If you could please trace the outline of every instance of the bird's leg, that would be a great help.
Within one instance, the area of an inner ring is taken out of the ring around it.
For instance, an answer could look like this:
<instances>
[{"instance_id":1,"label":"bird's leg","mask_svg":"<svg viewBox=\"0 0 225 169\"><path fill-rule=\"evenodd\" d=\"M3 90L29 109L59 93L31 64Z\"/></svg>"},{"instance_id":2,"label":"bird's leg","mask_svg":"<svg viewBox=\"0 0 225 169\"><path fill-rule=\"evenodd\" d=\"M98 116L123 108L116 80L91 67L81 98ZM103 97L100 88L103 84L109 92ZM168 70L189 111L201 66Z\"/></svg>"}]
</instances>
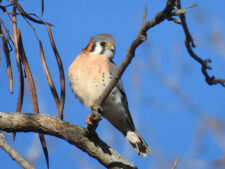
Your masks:
<instances>
[{"instance_id":1,"label":"bird's leg","mask_svg":"<svg viewBox=\"0 0 225 169\"><path fill-rule=\"evenodd\" d=\"M87 123L85 124L92 125L93 125L92 121L93 115L94 114L89 114L85 122ZM96 103L96 101L92 101L91 106L90 107L92 111Z\"/></svg>"},{"instance_id":2,"label":"bird's leg","mask_svg":"<svg viewBox=\"0 0 225 169\"><path fill-rule=\"evenodd\" d=\"M103 111L102 107L101 107L98 105L96 105L96 101L93 101L90 106L90 107L92 111L92 113L88 115L87 119L86 120L87 126L86 128L87 134L92 135L92 134L96 134L95 131L97 127L99 122L102 118Z\"/></svg>"},{"instance_id":3,"label":"bird's leg","mask_svg":"<svg viewBox=\"0 0 225 169\"><path fill-rule=\"evenodd\" d=\"M117 65L114 63L112 63L115 69L117 69Z\"/></svg>"}]
</instances>

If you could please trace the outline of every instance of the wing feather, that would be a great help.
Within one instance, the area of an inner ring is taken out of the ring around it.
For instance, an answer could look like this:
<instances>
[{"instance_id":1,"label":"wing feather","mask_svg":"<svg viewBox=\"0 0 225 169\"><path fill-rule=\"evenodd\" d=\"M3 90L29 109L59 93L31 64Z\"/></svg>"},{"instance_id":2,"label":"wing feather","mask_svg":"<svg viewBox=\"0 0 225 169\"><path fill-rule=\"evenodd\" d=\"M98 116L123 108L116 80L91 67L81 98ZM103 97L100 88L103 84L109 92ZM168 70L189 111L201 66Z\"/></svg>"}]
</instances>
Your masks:
<instances>
[{"instance_id":1,"label":"wing feather","mask_svg":"<svg viewBox=\"0 0 225 169\"><path fill-rule=\"evenodd\" d=\"M124 107L126 113L128 118L127 120L130 125L131 125L134 130L135 130L135 126L131 115L129 109L127 98L125 93L121 79L120 79L117 84L116 86L118 89L122 97L121 98L123 107ZM112 71L112 76L115 73L117 68L115 63L111 60L110 63L111 63Z\"/></svg>"}]
</instances>

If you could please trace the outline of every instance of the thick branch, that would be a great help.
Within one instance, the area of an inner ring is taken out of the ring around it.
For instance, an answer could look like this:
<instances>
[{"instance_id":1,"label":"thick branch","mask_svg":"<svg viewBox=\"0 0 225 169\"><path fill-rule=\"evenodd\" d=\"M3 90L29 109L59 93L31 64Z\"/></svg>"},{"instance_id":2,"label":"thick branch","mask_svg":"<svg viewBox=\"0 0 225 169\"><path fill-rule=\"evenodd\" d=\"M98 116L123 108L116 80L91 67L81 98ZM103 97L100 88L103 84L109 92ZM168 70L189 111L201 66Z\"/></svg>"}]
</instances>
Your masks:
<instances>
[{"instance_id":1,"label":"thick branch","mask_svg":"<svg viewBox=\"0 0 225 169\"><path fill-rule=\"evenodd\" d=\"M21 166L25 169L34 169L33 165L28 161L25 159L14 149L4 140L2 135L0 135L0 147L11 156L13 160L14 160Z\"/></svg>"},{"instance_id":2,"label":"thick branch","mask_svg":"<svg viewBox=\"0 0 225 169\"><path fill-rule=\"evenodd\" d=\"M48 115L38 114L16 113L6 113L0 112L0 130L11 132L36 132L44 134L52 135L65 140L71 144L76 146L83 151L88 153L91 156L96 159L102 164L106 167L112 169L117 169L121 168L126 169L135 169L136 167L130 162L126 160L119 154L105 143L98 138L97 134L91 135L91 137L86 135L85 129L73 124L66 122L54 117Z\"/></svg>"}]
</instances>

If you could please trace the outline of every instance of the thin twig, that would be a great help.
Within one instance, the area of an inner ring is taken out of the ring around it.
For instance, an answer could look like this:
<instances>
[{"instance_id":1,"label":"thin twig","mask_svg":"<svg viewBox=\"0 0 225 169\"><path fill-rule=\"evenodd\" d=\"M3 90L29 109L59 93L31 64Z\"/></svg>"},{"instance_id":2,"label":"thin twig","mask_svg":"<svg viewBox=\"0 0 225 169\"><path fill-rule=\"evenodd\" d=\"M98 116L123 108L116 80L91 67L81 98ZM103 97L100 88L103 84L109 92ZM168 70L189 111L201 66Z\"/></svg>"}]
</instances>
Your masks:
<instances>
[{"instance_id":1,"label":"thin twig","mask_svg":"<svg viewBox=\"0 0 225 169\"><path fill-rule=\"evenodd\" d=\"M185 43L185 45L191 57L199 63L200 63L202 67L201 70L203 74L205 77L205 81L210 85L221 84L224 88L225 86L225 79L220 79L214 77L216 76L210 76L207 71L208 70L212 69L210 65L208 64L212 61L209 58L204 60L197 56L192 49L195 45L192 37L188 28L188 26L186 22L185 15L183 14L181 14L180 17L181 22L184 32L186 36ZM177 0L177 8L180 9L181 9L181 5L180 0Z\"/></svg>"},{"instance_id":2,"label":"thin twig","mask_svg":"<svg viewBox=\"0 0 225 169\"><path fill-rule=\"evenodd\" d=\"M23 16L23 17L28 24L32 29L34 34L35 34L36 39L39 41L38 35L37 35L35 27L31 24L27 18Z\"/></svg>"},{"instance_id":3,"label":"thin twig","mask_svg":"<svg viewBox=\"0 0 225 169\"><path fill-rule=\"evenodd\" d=\"M21 7L19 3L13 1L13 3L21 13L20 14L20 15L24 16L28 19L36 23L41 24L46 24L46 23L50 25L51 26L55 26L53 25L52 24L47 22L43 22L43 20L38 20L30 16L31 15L33 15L37 17L37 15L35 14L30 14L26 13L22 7Z\"/></svg>"},{"instance_id":4,"label":"thin twig","mask_svg":"<svg viewBox=\"0 0 225 169\"><path fill-rule=\"evenodd\" d=\"M143 24L145 24L147 19L148 8L146 4L143 20Z\"/></svg>"},{"instance_id":5,"label":"thin twig","mask_svg":"<svg viewBox=\"0 0 225 169\"><path fill-rule=\"evenodd\" d=\"M1 27L5 29L2 29L2 33L4 31L7 35L9 39L10 39L12 43L14 43L13 40L12 36L10 35L9 31L6 26L2 19L0 17L0 22L2 23L3 27ZM9 44L10 44L10 43L9 42Z\"/></svg>"},{"instance_id":6,"label":"thin twig","mask_svg":"<svg viewBox=\"0 0 225 169\"><path fill-rule=\"evenodd\" d=\"M181 9L177 9L176 11L171 14L174 16L178 16L182 14L185 14L186 13L188 8L192 8L197 6L197 4L193 4L185 8Z\"/></svg>"},{"instance_id":7,"label":"thin twig","mask_svg":"<svg viewBox=\"0 0 225 169\"><path fill-rule=\"evenodd\" d=\"M7 143L3 138L2 134L0 134L0 146L6 153L10 155L12 159L16 161L19 165L25 169L34 169L33 165L19 154L16 150Z\"/></svg>"},{"instance_id":8,"label":"thin twig","mask_svg":"<svg viewBox=\"0 0 225 169\"><path fill-rule=\"evenodd\" d=\"M41 10L42 8L41 12L42 17L44 13L44 0L42 0Z\"/></svg>"},{"instance_id":9,"label":"thin twig","mask_svg":"<svg viewBox=\"0 0 225 169\"><path fill-rule=\"evenodd\" d=\"M173 165L172 169L176 169L178 162L179 159L176 157L176 158Z\"/></svg>"}]
</instances>

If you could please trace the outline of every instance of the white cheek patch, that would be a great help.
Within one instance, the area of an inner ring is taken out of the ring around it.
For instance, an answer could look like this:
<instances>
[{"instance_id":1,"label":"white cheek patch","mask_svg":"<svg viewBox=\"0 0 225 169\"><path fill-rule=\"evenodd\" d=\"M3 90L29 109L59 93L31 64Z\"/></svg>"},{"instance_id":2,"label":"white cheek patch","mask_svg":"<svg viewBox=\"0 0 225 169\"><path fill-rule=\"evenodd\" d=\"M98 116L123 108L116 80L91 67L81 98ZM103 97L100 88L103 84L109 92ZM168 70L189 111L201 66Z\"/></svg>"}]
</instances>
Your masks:
<instances>
[{"instance_id":1,"label":"white cheek patch","mask_svg":"<svg viewBox=\"0 0 225 169\"><path fill-rule=\"evenodd\" d=\"M90 53L95 54L97 55L101 53L103 49L103 47L98 43L97 42L93 52Z\"/></svg>"},{"instance_id":2,"label":"white cheek patch","mask_svg":"<svg viewBox=\"0 0 225 169\"><path fill-rule=\"evenodd\" d=\"M111 59L112 58L114 54L112 50L111 52L111 50L107 48L103 49L103 48L100 44L99 42L96 42L95 46L94 51L91 52L92 54L97 55L102 55L107 58Z\"/></svg>"}]
</instances>

